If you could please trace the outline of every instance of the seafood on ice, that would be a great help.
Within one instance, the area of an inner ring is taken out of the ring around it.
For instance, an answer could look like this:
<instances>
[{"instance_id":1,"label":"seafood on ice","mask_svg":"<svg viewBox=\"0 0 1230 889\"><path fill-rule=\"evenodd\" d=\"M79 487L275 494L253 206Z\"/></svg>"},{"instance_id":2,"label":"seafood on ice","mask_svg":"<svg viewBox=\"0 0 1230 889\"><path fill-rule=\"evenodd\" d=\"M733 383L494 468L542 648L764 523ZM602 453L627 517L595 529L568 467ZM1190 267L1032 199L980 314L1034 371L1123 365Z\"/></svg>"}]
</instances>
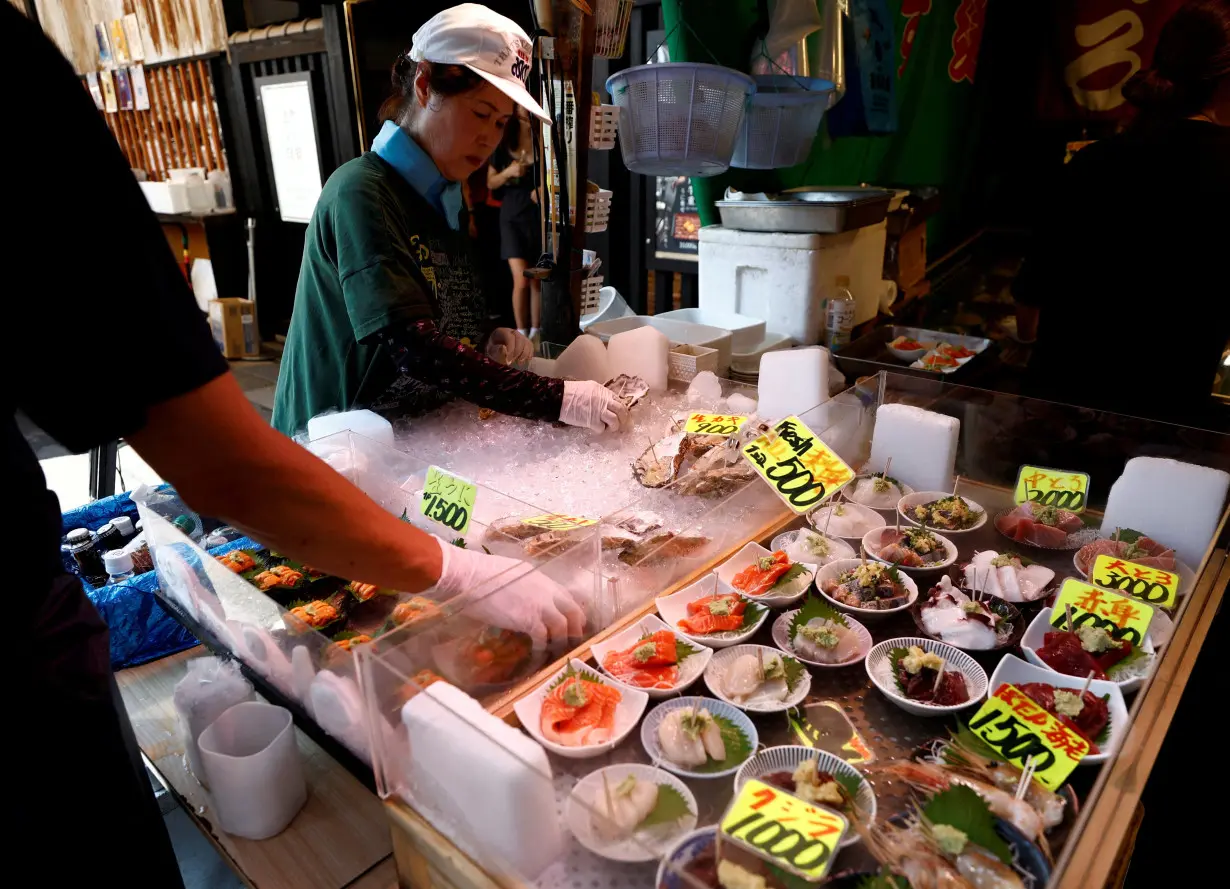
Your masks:
<instances>
[{"instance_id":1,"label":"seafood on ice","mask_svg":"<svg viewBox=\"0 0 1230 889\"><path fill-rule=\"evenodd\" d=\"M660 787L656 782L637 779L634 775L629 775L612 788L604 772L603 776L604 788L593 801L593 826L598 836L605 840L615 841L629 837L653 810L657 803Z\"/></svg>"},{"instance_id":2,"label":"seafood on ice","mask_svg":"<svg viewBox=\"0 0 1230 889\"><path fill-rule=\"evenodd\" d=\"M910 700L940 706L955 706L969 701L970 697L964 674L957 670L949 668L943 657L933 652L926 651L918 646L911 646L907 649L895 649L890 653L897 687L902 696Z\"/></svg>"},{"instance_id":3,"label":"seafood on ice","mask_svg":"<svg viewBox=\"0 0 1230 889\"><path fill-rule=\"evenodd\" d=\"M1149 567L1170 571L1176 569L1175 551L1146 536L1141 535L1132 543L1116 539L1104 539L1095 541L1084 546L1075 554L1075 565L1083 575L1088 576L1096 557L1104 554Z\"/></svg>"},{"instance_id":4,"label":"seafood on ice","mask_svg":"<svg viewBox=\"0 0 1230 889\"><path fill-rule=\"evenodd\" d=\"M1037 601L1049 594L1047 589L1056 575L1052 569L1036 564L1025 565L1016 553L987 550L976 553L964 569L963 587L969 590L986 593L1008 602L1016 603Z\"/></svg>"},{"instance_id":5,"label":"seafood on ice","mask_svg":"<svg viewBox=\"0 0 1230 889\"><path fill-rule=\"evenodd\" d=\"M822 507L809 514L808 519L811 525L829 536L862 539L869 531L886 525L883 516L871 509L862 505L839 501Z\"/></svg>"},{"instance_id":6,"label":"seafood on ice","mask_svg":"<svg viewBox=\"0 0 1230 889\"><path fill-rule=\"evenodd\" d=\"M676 532L662 529L646 535L640 542L625 549L618 556L619 560L635 567L644 567L656 565L678 558L693 556L710 543L710 538L694 531Z\"/></svg>"},{"instance_id":7,"label":"seafood on ice","mask_svg":"<svg viewBox=\"0 0 1230 889\"><path fill-rule=\"evenodd\" d=\"M880 563L866 562L833 578L829 578L822 583L822 591L831 598L841 604L853 608L872 610L884 610L896 608L906 604L909 592L895 568Z\"/></svg>"},{"instance_id":8,"label":"seafood on ice","mask_svg":"<svg viewBox=\"0 0 1230 889\"><path fill-rule=\"evenodd\" d=\"M792 563L784 551L777 551L768 556L759 557L735 575L730 582L732 587L748 596L778 595L789 596L798 594L809 585L814 574L808 567L800 563Z\"/></svg>"},{"instance_id":9,"label":"seafood on ice","mask_svg":"<svg viewBox=\"0 0 1230 889\"><path fill-rule=\"evenodd\" d=\"M623 402L628 409L633 408L649 391L649 385L642 377L626 374L620 374L603 385Z\"/></svg>"},{"instance_id":10,"label":"seafood on ice","mask_svg":"<svg viewBox=\"0 0 1230 889\"><path fill-rule=\"evenodd\" d=\"M804 562L819 567L837 559L852 558L855 552L847 543L823 535L810 529L804 528L781 536L782 549L792 561Z\"/></svg>"},{"instance_id":11,"label":"seafood on ice","mask_svg":"<svg viewBox=\"0 0 1230 889\"><path fill-rule=\"evenodd\" d=\"M664 690L673 688L679 683L680 641L670 630L661 630L645 636L624 650L608 652L602 662L602 667L615 678L629 685L637 687ZM683 642L687 654L694 653L695 649Z\"/></svg>"},{"instance_id":12,"label":"seafood on ice","mask_svg":"<svg viewBox=\"0 0 1230 889\"><path fill-rule=\"evenodd\" d=\"M633 464L633 474L637 481L645 487L654 488L663 487L676 479L685 460L690 457L695 458L697 450L707 450L708 448L695 442L685 433L680 432L669 435L650 445Z\"/></svg>"},{"instance_id":13,"label":"seafood on ice","mask_svg":"<svg viewBox=\"0 0 1230 889\"><path fill-rule=\"evenodd\" d=\"M687 605L688 616L678 622L678 628L693 636L701 636L717 633L737 631L743 629L745 624L745 613L749 603L742 596L735 594L719 594L702 597Z\"/></svg>"},{"instance_id":14,"label":"seafood on ice","mask_svg":"<svg viewBox=\"0 0 1230 889\"><path fill-rule=\"evenodd\" d=\"M664 757L677 766L687 769L694 769L705 765L710 761L721 762L726 759L727 753L720 727L706 708L684 707L668 712L658 727L658 740Z\"/></svg>"},{"instance_id":15,"label":"seafood on ice","mask_svg":"<svg viewBox=\"0 0 1230 889\"><path fill-rule=\"evenodd\" d=\"M735 704L744 704L754 701L768 703L784 701L789 695L790 689L785 662L781 655L765 650L758 650L737 656L721 676L718 683L724 695Z\"/></svg>"},{"instance_id":16,"label":"seafood on ice","mask_svg":"<svg viewBox=\"0 0 1230 889\"><path fill-rule=\"evenodd\" d=\"M564 675L554 687L550 689L542 704L540 731L545 739L560 746L577 747L604 744L612 739L616 709L622 697L618 689L572 672Z\"/></svg>"},{"instance_id":17,"label":"seafood on ice","mask_svg":"<svg viewBox=\"0 0 1230 889\"><path fill-rule=\"evenodd\" d=\"M950 556L949 548L942 539L926 528L918 527L901 530L890 528L882 529L879 541L879 549L873 552L869 550L868 554L880 560L907 568L923 568L940 565L948 560Z\"/></svg>"},{"instance_id":18,"label":"seafood on ice","mask_svg":"<svg viewBox=\"0 0 1230 889\"><path fill-rule=\"evenodd\" d=\"M920 604L919 611L922 626L928 634L958 648L970 650L991 650L1006 642L1014 628L1011 621L988 606L987 602L972 598L966 592L952 584L945 575L930 591L927 600Z\"/></svg>"},{"instance_id":19,"label":"seafood on ice","mask_svg":"<svg viewBox=\"0 0 1230 889\"><path fill-rule=\"evenodd\" d=\"M882 474L858 476L843 489L842 497L847 500L873 509L890 510L895 509L900 499L907 494L912 493L912 489L896 479Z\"/></svg>"},{"instance_id":20,"label":"seafood on ice","mask_svg":"<svg viewBox=\"0 0 1230 889\"><path fill-rule=\"evenodd\" d=\"M996 518L995 525L999 532L1010 539L1031 545L1047 548L1063 548L1068 546L1069 535L1079 532L1085 527L1079 515L1068 510L1052 506L1045 506L1035 502L1027 502Z\"/></svg>"},{"instance_id":21,"label":"seafood on ice","mask_svg":"<svg viewBox=\"0 0 1230 889\"><path fill-rule=\"evenodd\" d=\"M241 574L256 568L258 564L252 554L243 550L235 550L224 555L216 556L215 559L236 574Z\"/></svg>"}]
</instances>

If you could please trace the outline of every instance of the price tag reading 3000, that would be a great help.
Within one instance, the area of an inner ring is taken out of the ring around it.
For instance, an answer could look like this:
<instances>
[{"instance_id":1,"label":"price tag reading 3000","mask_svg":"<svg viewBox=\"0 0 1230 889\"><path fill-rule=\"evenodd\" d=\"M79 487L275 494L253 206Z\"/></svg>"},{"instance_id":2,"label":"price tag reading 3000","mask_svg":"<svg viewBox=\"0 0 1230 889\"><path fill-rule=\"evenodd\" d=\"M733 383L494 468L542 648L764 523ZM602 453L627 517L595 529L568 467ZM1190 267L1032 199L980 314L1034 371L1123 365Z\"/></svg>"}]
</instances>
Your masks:
<instances>
[{"instance_id":1,"label":"price tag reading 3000","mask_svg":"<svg viewBox=\"0 0 1230 889\"><path fill-rule=\"evenodd\" d=\"M1151 604L1166 608L1172 607L1176 601L1180 578L1176 572L1146 566L1101 553L1096 557L1089 575L1089 580L1097 586L1118 591Z\"/></svg>"},{"instance_id":2,"label":"price tag reading 3000","mask_svg":"<svg viewBox=\"0 0 1230 889\"><path fill-rule=\"evenodd\" d=\"M434 466L429 466L427 473L420 508L420 513L462 535L466 533L469 527L476 497L477 489L474 484Z\"/></svg>"},{"instance_id":3,"label":"price tag reading 3000","mask_svg":"<svg viewBox=\"0 0 1230 889\"><path fill-rule=\"evenodd\" d=\"M831 864L840 841L848 826L846 819L838 813L813 805L753 778L743 786L720 823L721 832L734 840L770 857L785 868L809 881L814 881L823 876Z\"/></svg>"},{"instance_id":4,"label":"price tag reading 3000","mask_svg":"<svg viewBox=\"0 0 1230 889\"><path fill-rule=\"evenodd\" d=\"M797 514L805 514L854 478L855 472L797 417L792 416L778 422L771 432L762 435L744 447L742 453L790 508Z\"/></svg>"}]
</instances>

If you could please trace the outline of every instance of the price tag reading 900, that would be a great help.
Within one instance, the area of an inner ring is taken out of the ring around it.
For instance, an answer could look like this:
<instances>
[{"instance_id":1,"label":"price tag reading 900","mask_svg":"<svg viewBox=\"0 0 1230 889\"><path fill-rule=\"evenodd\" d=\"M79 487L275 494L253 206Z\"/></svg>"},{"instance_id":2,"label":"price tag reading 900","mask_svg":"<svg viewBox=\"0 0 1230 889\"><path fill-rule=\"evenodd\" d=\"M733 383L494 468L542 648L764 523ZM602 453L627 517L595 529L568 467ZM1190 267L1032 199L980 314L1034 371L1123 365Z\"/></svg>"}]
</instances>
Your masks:
<instances>
[{"instance_id":1,"label":"price tag reading 900","mask_svg":"<svg viewBox=\"0 0 1230 889\"><path fill-rule=\"evenodd\" d=\"M749 418L745 415L726 415L702 413L698 412L690 415L685 426L685 432L689 434L704 434L728 436L732 435L739 431Z\"/></svg>"},{"instance_id":2,"label":"price tag reading 900","mask_svg":"<svg viewBox=\"0 0 1230 889\"><path fill-rule=\"evenodd\" d=\"M999 686L969 723L970 730L1007 760L1023 768L1032 757L1034 767L1034 776L1045 786L1053 790L1058 788L1090 749L1089 742L1014 686L1004 683Z\"/></svg>"},{"instance_id":3,"label":"price tag reading 900","mask_svg":"<svg viewBox=\"0 0 1230 889\"><path fill-rule=\"evenodd\" d=\"M1035 502L1043 506L1051 506L1079 513L1086 509L1090 479L1089 475L1084 473L1022 465L1019 470L1014 495L1015 503Z\"/></svg>"},{"instance_id":4,"label":"price tag reading 900","mask_svg":"<svg viewBox=\"0 0 1230 889\"><path fill-rule=\"evenodd\" d=\"M744 447L742 453L787 505L798 514L805 514L854 478L855 472L797 417L791 416L779 422L772 431L762 435Z\"/></svg>"},{"instance_id":5,"label":"price tag reading 900","mask_svg":"<svg viewBox=\"0 0 1230 889\"><path fill-rule=\"evenodd\" d=\"M838 813L813 805L753 778L743 786L721 821L720 830L724 835L771 858L785 868L809 881L814 881L824 875L831 864L840 841L848 827L846 819Z\"/></svg>"},{"instance_id":6,"label":"price tag reading 900","mask_svg":"<svg viewBox=\"0 0 1230 889\"><path fill-rule=\"evenodd\" d=\"M468 530L478 489L474 484L434 466L430 466L427 472L420 507L420 513L462 535Z\"/></svg>"}]
</instances>

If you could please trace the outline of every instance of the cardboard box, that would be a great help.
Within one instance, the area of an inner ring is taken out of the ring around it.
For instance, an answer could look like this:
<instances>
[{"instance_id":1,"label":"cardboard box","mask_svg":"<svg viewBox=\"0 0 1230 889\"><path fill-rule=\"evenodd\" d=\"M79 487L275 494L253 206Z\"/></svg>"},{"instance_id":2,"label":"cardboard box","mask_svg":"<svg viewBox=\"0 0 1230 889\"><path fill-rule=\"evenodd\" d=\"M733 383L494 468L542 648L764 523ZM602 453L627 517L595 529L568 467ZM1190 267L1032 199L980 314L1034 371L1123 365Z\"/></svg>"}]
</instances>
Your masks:
<instances>
[{"instance_id":1,"label":"cardboard box","mask_svg":"<svg viewBox=\"0 0 1230 889\"><path fill-rule=\"evenodd\" d=\"M239 298L220 298L209 301L209 320L214 339L224 356L229 359L260 357L260 342L256 322L254 302Z\"/></svg>"},{"instance_id":2,"label":"cardboard box","mask_svg":"<svg viewBox=\"0 0 1230 889\"><path fill-rule=\"evenodd\" d=\"M904 289L926 277L926 223L919 223L895 237L890 236L886 241L884 271L886 277L897 282L900 289Z\"/></svg>"}]
</instances>

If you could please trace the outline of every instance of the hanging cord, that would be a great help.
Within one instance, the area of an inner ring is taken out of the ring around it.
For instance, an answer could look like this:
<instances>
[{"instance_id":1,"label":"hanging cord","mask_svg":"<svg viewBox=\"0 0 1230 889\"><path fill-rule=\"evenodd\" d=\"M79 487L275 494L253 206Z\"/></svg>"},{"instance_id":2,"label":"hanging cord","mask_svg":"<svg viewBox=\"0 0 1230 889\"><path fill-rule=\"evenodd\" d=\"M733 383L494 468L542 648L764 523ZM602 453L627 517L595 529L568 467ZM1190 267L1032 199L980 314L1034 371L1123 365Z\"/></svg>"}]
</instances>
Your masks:
<instances>
[{"instance_id":1,"label":"hanging cord","mask_svg":"<svg viewBox=\"0 0 1230 889\"><path fill-rule=\"evenodd\" d=\"M715 64L721 66L721 62L684 18L684 3L680 0L679 7L679 15L678 19L662 40L651 52L647 58L645 64L651 64L661 48L678 29L681 24L686 28L688 32L696 42L709 56Z\"/></svg>"}]
</instances>

